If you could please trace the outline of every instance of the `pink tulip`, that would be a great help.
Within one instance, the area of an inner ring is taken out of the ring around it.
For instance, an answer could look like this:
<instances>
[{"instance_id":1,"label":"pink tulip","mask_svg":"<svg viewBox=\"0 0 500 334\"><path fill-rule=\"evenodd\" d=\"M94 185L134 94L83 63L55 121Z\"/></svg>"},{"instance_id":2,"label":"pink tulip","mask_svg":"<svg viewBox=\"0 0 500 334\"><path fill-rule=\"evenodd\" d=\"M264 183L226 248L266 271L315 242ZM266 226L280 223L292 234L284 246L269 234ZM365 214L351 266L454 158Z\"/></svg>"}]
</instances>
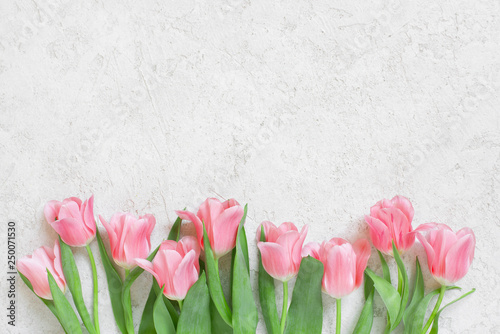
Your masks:
<instances>
[{"instance_id":1,"label":"pink tulip","mask_svg":"<svg viewBox=\"0 0 500 334\"><path fill-rule=\"evenodd\" d=\"M164 286L163 294L169 299L174 300L181 300L185 299L187 292L198 279L199 275L199 261L200 249L196 238L189 236L185 236L178 242L170 240L164 241L161 246L152 263L143 259L136 259L136 264L153 275L158 283L160 287Z\"/></svg>"},{"instance_id":2,"label":"pink tulip","mask_svg":"<svg viewBox=\"0 0 500 334\"><path fill-rule=\"evenodd\" d=\"M415 233L412 229L411 225L414 213L414 210L411 203L407 198L398 195L391 200L383 199L370 208L370 216L364 217L370 228L370 234L373 245L382 252L388 255L393 255L392 248L392 242L394 241L396 248L401 252L407 250L414 244L415 238Z\"/></svg>"},{"instance_id":3,"label":"pink tulip","mask_svg":"<svg viewBox=\"0 0 500 334\"><path fill-rule=\"evenodd\" d=\"M360 239L352 245L344 239L338 238L334 238L327 242L320 244L312 242L305 245L301 255L306 256L311 256L322 262L324 266L324 273L322 281L322 287L323 291L334 298L339 299L349 294L358 288L362 284L363 280L364 271L371 253L369 242L365 239Z\"/></svg>"},{"instance_id":4,"label":"pink tulip","mask_svg":"<svg viewBox=\"0 0 500 334\"><path fill-rule=\"evenodd\" d=\"M49 285L48 278L47 269L49 270L58 286L64 293L66 288L66 283L62 268L59 240L56 240L53 249L45 246L34 251L32 255L25 256L17 261L17 270L29 280L35 293L42 298L52 300L52 296Z\"/></svg>"},{"instance_id":5,"label":"pink tulip","mask_svg":"<svg viewBox=\"0 0 500 334\"><path fill-rule=\"evenodd\" d=\"M286 282L297 275L300 267L302 246L307 234L308 227L305 225L299 234L297 227L292 223L284 223L277 227L272 223L265 220L257 230L257 245L260 250L263 266L267 273L274 278L283 282ZM264 228L266 242L259 241L262 227Z\"/></svg>"},{"instance_id":6,"label":"pink tulip","mask_svg":"<svg viewBox=\"0 0 500 334\"><path fill-rule=\"evenodd\" d=\"M425 237L421 232L417 236L424 247L427 254L428 264L429 269L434 277L440 284L448 286L453 284L464 276L467 272L473 260L476 240L473 231L469 228L463 228L454 234L451 228L444 224L431 223L422 225L418 230L424 230Z\"/></svg>"},{"instance_id":7,"label":"pink tulip","mask_svg":"<svg viewBox=\"0 0 500 334\"><path fill-rule=\"evenodd\" d=\"M141 216L137 219L132 214L126 213L115 213L112 217L109 223L101 216L98 216L106 229L109 236L112 256L116 264L128 270L136 265L135 259L139 258L146 259L151 249L150 237L156 221L153 215L149 214Z\"/></svg>"},{"instance_id":8,"label":"pink tulip","mask_svg":"<svg viewBox=\"0 0 500 334\"><path fill-rule=\"evenodd\" d=\"M222 202L215 198L209 198L201 204L196 215L188 211L176 211L177 215L182 219L190 221L194 223L196 229L199 245L203 250L203 222L205 226L210 244L216 260L231 251L235 246L238 227L243 215L243 209L236 200L232 199Z\"/></svg>"},{"instance_id":9,"label":"pink tulip","mask_svg":"<svg viewBox=\"0 0 500 334\"><path fill-rule=\"evenodd\" d=\"M80 199L75 197L71 197L66 199L61 202L54 200L48 202L44 208L44 214L48 223L52 226L66 244L76 247L88 245L93 239L96 233L96 224L93 212L93 194L89 199L82 203Z\"/></svg>"}]
</instances>

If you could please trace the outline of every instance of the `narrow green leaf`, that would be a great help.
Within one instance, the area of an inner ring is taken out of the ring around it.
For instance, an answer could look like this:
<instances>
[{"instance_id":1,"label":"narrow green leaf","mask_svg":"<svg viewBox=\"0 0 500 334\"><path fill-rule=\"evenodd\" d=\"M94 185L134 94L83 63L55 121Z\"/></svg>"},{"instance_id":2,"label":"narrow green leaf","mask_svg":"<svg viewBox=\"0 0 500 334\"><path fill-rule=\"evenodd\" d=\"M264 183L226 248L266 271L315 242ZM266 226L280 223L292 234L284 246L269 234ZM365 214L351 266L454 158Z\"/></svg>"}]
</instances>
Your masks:
<instances>
[{"instance_id":1,"label":"narrow green leaf","mask_svg":"<svg viewBox=\"0 0 500 334\"><path fill-rule=\"evenodd\" d=\"M374 284L370 277L365 273L364 274L364 292L365 300L367 300L374 289Z\"/></svg>"},{"instance_id":2,"label":"narrow green leaf","mask_svg":"<svg viewBox=\"0 0 500 334\"><path fill-rule=\"evenodd\" d=\"M128 330L128 332L133 331L134 326L133 323L132 313L131 298L130 290L133 283L145 270L138 266L133 269L125 279L125 281L123 282L121 299L124 311L125 326ZM148 256L147 260L151 262L154 258L159 249L160 245Z\"/></svg>"},{"instance_id":3,"label":"narrow green leaf","mask_svg":"<svg viewBox=\"0 0 500 334\"><path fill-rule=\"evenodd\" d=\"M224 296L220 280L218 266L218 262L215 260L208 236L206 232L205 226L203 223L204 239L204 246L206 262L206 271L209 291L212 299L217 310L221 316L224 321L230 326L232 326L232 314L228 304Z\"/></svg>"},{"instance_id":4,"label":"narrow green leaf","mask_svg":"<svg viewBox=\"0 0 500 334\"><path fill-rule=\"evenodd\" d=\"M177 334L190 334L194 333L199 334L211 334L210 303L210 297L206 283L205 273L202 273L198 280L189 290L184 301L183 307L177 327Z\"/></svg>"},{"instance_id":5,"label":"narrow green leaf","mask_svg":"<svg viewBox=\"0 0 500 334\"><path fill-rule=\"evenodd\" d=\"M113 314L117 325L119 329L123 334L127 334L125 323L125 319L121 296L122 290L122 281L119 274L114 267L111 259L108 254L106 250L98 229L97 228L96 235L99 247L100 255L106 275L108 286L108 291L111 303Z\"/></svg>"},{"instance_id":6,"label":"narrow green leaf","mask_svg":"<svg viewBox=\"0 0 500 334\"><path fill-rule=\"evenodd\" d=\"M163 295L161 292L157 297L153 308L153 312L154 326L158 334L176 334L175 328L169 313L163 301Z\"/></svg>"},{"instance_id":7,"label":"narrow green leaf","mask_svg":"<svg viewBox=\"0 0 500 334\"><path fill-rule=\"evenodd\" d=\"M168 236L168 240L172 240L177 241L179 240L181 224L182 220L179 216L175 221L170 231ZM182 209L185 210L186 208Z\"/></svg>"},{"instance_id":8,"label":"narrow green leaf","mask_svg":"<svg viewBox=\"0 0 500 334\"><path fill-rule=\"evenodd\" d=\"M370 334L373 322L373 311L374 313L373 307L374 289L372 289L366 300L359 318L355 328L352 334Z\"/></svg>"},{"instance_id":9,"label":"narrow green leaf","mask_svg":"<svg viewBox=\"0 0 500 334\"><path fill-rule=\"evenodd\" d=\"M174 301L169 300L166 296L163 295L163 300L166 307L174 324L174 326L177 326L179 316L177 311L173 305ZM153 278L153 290L156 296L159 294L163 294L156 279Z\"/></svg>"},{"instance_id":10,"label":"narrow green leaf","mask_svg":"<svg viewBox=\"0 0 500 334\"><path fill-rule=\"evenodd\" d=\"M387 282L391 283L390 271L387 263L383 255L380 251L377 251L380 259L383 272L383 277Z\"/></svg>"},{"instance_id":11,"label":"narrow green leaf","mask_svg":"<svg viewBox=\"0 0 500 334\"><path fill-rule=\"evenodd\" d=\"M396 248L394 242L392 244L394 257L396 261L398 268L398 275L403 279L397 281L403 285L398 287L402 292L400 296L401 300L400 301L399 311L394 323L391 318L391 331L395 329L400 323L403 317L405 311L409 296L409 289L408 278L407 274L406 269L397 249Z\"/></svg>"},{"instance_id":12,"label":"narrow green leaf","mask_svg":"<svg viewBox=\"0 0 500 334\"><path fill-rule=\"evenodd\" d=\"M154 304L156 300L156 294L153 285L156 284L153 276L152 286L149 293L148 298L144 307L138 333L141 334L156 334L156 329L155 331L153 319Z\"/></svg>"},{"instance_id":13,"label":"narrow green leaf","mask_svg":"<svg viewBox=\"0 0 500 334\"><path fill-rule=\"evenodd\" d=\"M418 304L424 297L424 283L423 276L420 264L418 258L416 260L416 274L415 285L413 293L410 304L406 309L403 316L403 322L405 325L408 324L409 315L413 314Z\"/></svg>"},{"instance_id":14,"label":"narrow green leaf","mask_svg":"<svg viewBox=\"0 0 500 334\"><path fill-rule=\"evenodd\" d=\"M436 315L434 319L432 328L431 329L430 334L437 334L438 332L438 323L439 317L442 311L447 307L455 303L473 293L477 290L475 288L470 291L464 294L458 298L449 303L440 309Z\"/></svg>"},{"instance_id":15,"label":"narrow green leaf","mask_svg":"<svg viewBox=\"0 0 500 334\"><path fill-rule=\"evenodd\" d=\"M232 322L232 326L235 333L255 333L258 321L258 314L257 309L253 295L250 277L248 258L248 251L247 240L244 227L244 224L247 212L247 205L245 205L243 217L240 222L237 234L235 251L233 275L232 290L232 305L233 309Z\"/></svg>"},{"instance_id":16,"label":"narrow green leaf","mask_svg":"<svg viewBox=\"0 0 500 334\"><path fill-rule=\"evenodd\" d=\"M299 271L293 292L292 299L287 318L285 330L286 334L304 333L313 334L321 334L322 330L323 314L322 297L321 286L324 268L321 262L309 256L302 259Z\"/></svg>"},{"instance_id":17,"label":"narrow green leaf","mask_svg":"<svg viewBox=\"0 0 500 334\"><path fill-rule=\"evenodd\" d=\"M370 269L368 267L365 272L372 280L374 282L374 286L376 290L382 299L385 305L387 310L390 323L392 323L397 317L399 312L401 300L399 295L395 288L385 279L378 276Z\"/></svg>"},{"instance_id":18,"label":"narrow green leaf","mask_svg":"<svg viewBox=\"0 0 500 334\"><path fill-rule=\"evenodd\" d=\"M68 245L59 237L62 267L67 284L72 296L76 308L85 326L90 334L95 334L96 332L94 325L84 302L80 277L75 261L73 253L70 246Z\"/></svg>"},{"instance_id":19,"label":"narrow green leaf","mask_svg":"<svg viewBox=\"0 0 500 334\"><path fill-rule=\"evenodd\" d=\"M18 273L23 281L28 287L35 295L35 296L41 300L54 315L60 322L53 300L51 300L45 299L40 297L35 293L31 283L22 273L18 271Z\"/></svg>"},{"instance_id":20,"label":"narrow green leaf","mask_svg":"<svg viewBox=\"0 0 500 334\"><path fill-rule=\"evenodd\" d=\"M59 320L66 333L77 334L82 333L81 327L78 319L73 309L63 293L58 286L49 270L47 268L48 279L49 285L53 299L54 305L58 315L59 315Z\"/></svg>"},{"instance_id":21,"label":"narrow green leaf","mask_svg":"<svg viewBox=\"0 0 500 334\"><path fill-rule=\"evenodd\" d=\"M405 325L404 333L407 334L419 333L422 331L424 324L424 320L428 305L432 298L440 293L440 287L425 296L418 304L413 313L408 315L408 325ZM460 289L457 287L447 287L447 290L456 289Z\"/></svg>"},{"instance_id":22,"label":"narrow green leaf","mask_svg":"<svg viewBox=\"0 0 500 334\"><path fill-rule=\"evenodd\" d=\"M210 301L210 307L211 325L212 333L223 334L231 334L233 333L233 329L223 320L211 298Z\"/></svg>"},{"instance_id":23,"label":"narrow green leaf","mask_svg":"<svg viewBox=\"0 0 500 334\"><path fill-rule=\"evenodd\" d=\"M280 334L280 322L277 310L276 301L274 280L265 270L262 263L260 252L259 253L259 271L258 275L259 293L259 297L262 311L268 334ZM265 242L265 232L263 228L261 230L261 236L260 240Z\"/></svg>"}]
</instances>

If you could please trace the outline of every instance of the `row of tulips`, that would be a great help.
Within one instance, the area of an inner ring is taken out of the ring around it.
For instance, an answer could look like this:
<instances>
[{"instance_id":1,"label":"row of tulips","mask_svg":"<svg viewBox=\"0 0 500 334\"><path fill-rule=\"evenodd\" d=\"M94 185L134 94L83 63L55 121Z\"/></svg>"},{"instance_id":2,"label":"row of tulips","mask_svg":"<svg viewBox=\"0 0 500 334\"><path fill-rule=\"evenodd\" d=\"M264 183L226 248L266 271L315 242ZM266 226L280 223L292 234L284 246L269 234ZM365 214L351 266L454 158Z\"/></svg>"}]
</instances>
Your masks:
<instances>
[{"instance_id":1,"label":"row of tulips","mask_svg":"<svg viewBox=\"0 0 500 334\"><path fill-rule=\"evenodd\" d=\"M128 213L115 213L109 221L98 216L109 237L111 258L104 245L94 219L93 196L84 202L74 197L59 201L49 201L44 210L46 220L59 235L53 248L41 247L18 261L17 266L21 278L55 315L66 333L83 333L78 314L88 333L99 333L98 284L95 260L89 245L96 236L107 279L109 296L118 329L123 333L186 333L256 333L258 314L251 287L247 239L244 227L247 209L233 199L223 202L211 197L203 202L196 214L185 210L176 211L178 216L166 240L151 252L150 237L156 223L154 216L145 215L138 218ZM299 230L293 223L286 222L277 227L266 220L257 229L256 240L260 255L258 277L260 306L268 333L321 333L323 320L322 291L336 300L336 334L341 330L341 300L364 284L365 303L353 333L371 333L373 320L374 294L378 292L387 310L387 325L383 333L390 333L402 323L406 333L438 333L438 317L444 308L441 304L446 291L459 288L453 285L467 273L474 256L475 240L473 231L465 227L455 234L447 225L431 223L412 229L414 210L409 200L400 195L390 200L382 200L372 207L365 219L369 227L371 241L377 250L382 267L381 277L366 266L371 253L369 241L362 238L352 243L340 238L333 238L328 241L304 243L308 230L307 224ZM399 254L413 247L416 237L425 248L429 270L442 287L425 294L423 275L417 258L416 276L411 299L408 274ZM82 285L71 247L86 247L93 269L93 319L83 301ZM153 276L152 286L138 327L134 326L131 303L131 286L145 270ZM232 257L230 275L230 299L224 295L219 270L219 259L230 252ZM282 315L278 315L274 279L283 283ZM398 270L397 288L392 285L386 256L395 260ZM197 236L179 236L182 220L193 222ZM438 294L438 299L426 322L425 315L432 298ZM297 276L289 305L288 281ZM71 293L77 313L73 310L65 295L67 287ZM124 269L124 276L120 275L113 263ZM450 304L472 293L474 289L450 303Z\"/></svg>"}]
</instances>

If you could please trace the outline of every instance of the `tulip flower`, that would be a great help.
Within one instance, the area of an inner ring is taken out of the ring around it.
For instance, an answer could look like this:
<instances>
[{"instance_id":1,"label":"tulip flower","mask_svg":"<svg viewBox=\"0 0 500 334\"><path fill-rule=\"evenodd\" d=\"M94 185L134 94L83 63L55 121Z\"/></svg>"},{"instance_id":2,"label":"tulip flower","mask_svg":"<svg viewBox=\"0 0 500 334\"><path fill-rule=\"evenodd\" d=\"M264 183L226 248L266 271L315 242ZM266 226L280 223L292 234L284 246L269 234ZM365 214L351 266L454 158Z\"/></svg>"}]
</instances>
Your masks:
<instances>
[{"instance_id":1,"label":"tulip flower","mask_svg":"<svg viewBox=\"0 0 500 334\"><path fill-rule=\"evenodd\" d=\"M161 245L158 252L152 262L142 259L135 259L136 264L153 275L158 283L160 287L164 287L163 292L168 299L179 301L181 306L188 291L194 283L198 280L199 274L199 261L200 249L196 238L189 236L185 236L178 242L170 240L164 241Z\"/></svg>"},{"instance_id":2,"label":"tulip flower","mask_svg":"<svg viewBox=\"0 0 500 334\"><path fill-rule=\"evenodd\" d=\"M455 233L448 225L431 223L432 224L423 224L429 227L417 235L418 239L424 247L427 255L428 265L430 272L439 283L446 286L453 284L465 276L473 260L476 240L473 231L469 228L463 228Z\"/></svg>"},{"instance_id":3,"label":"tulip flower","mask_svg":"<svg viewBox=\"0 0 500 334\"><path fill-rule=\"evenodd\" d=\"M294 223L286 222L277 227L271 222L265 221L258 227L256 235L257 245L260 251L261 255L262 264L266 272L272 277L283 282L283 303L282 314L280 322L281 333L283 333L285 327L288 308L288 281L297 275L300 267L302 247L308 231L308 226L304 225L300 233ZM260 241L263 228L265 236L265 241Z\"/></svg>"},{"instance_id":4,"label":"tulip flower","mask_svg":"<svg viewBox=\"0 0 500 334\"><path fill-rule=\"evenodd\" d=\"M440 293L435 306L430 316L423 329L422 333L426 333L432 324L438 312L446 291L446 286L453 284L465 276L473 260L476 240L473 231L469 228L462 228L456 233L448 226L444 224L429 223L419 226L417 236L426 251L429 269L434 278L441 284ZM461 297L461 298L476 291L474 289Z\"/></svg>"},{"instance_id":5,"label":"tulip flower","mask_svg":"<svg viewBox=\"0 0 500 334\"><path fill-rule=\"evenodd\" d=\"M63 273L61 259L61 254L59 240L56 240L53 249L49 247L42 247L34 251L32 255L25 256L17 261L17 270L29 280L36 294L43 299L52 300L52 296L49 285L47 270L49 270L58 286L64 293L66 289L66 281Z\"/></svg>"},{"instance_id":6,"label":"tulip flower","mask_svg":"<svg viewBox=\"0 0 500 334\"><path fill-rule=\"evenodd\" d=\"M401 252L407 250L414 244L415 238L415 233L412 229L411 225L414 213L412 205L407 198L398 195L391 200L383 199L371 207L369 216L365 216L365 219L370 228L370 235L373 245L380 251L385 254L392 256L392 242L394 242L397 250Z\"/></svg>"},{"instance_id":7,"label":"tulip flower","mask_svg":"<svg viewBox=\"0 0 500 334\"><path fill-rule=\"evenodd\" d=\"M337 322L336 323L336 333L340 334L341 316L341 298L351 293L362 285L364 272L371 253L369 242L365 239L360 239L352 245L344 239L338 238L332 238L329 242L324 242L320 245L317 243L309 243L305 245L301 255L306 256L311 256L322 262L324 266L324 273L322 281L322 291L336 299Z\"/></svg>"},{"instance_id":8,"label":"tulip flower","mask_svg":"<svg viewBox=\"0 0 500 334\"><path fill-rule=\"evenodd\" d=\"M297 227L292 223L288 222L284 223L277 227L272 223L265 220L257 230L257 245L261 253L262 262L265 270L269 275L278 280L285 282L297 275L300 266L302 246L307 234L308 227L305 225L299 234ZM265 242L260 242L261 227L263 227L266 238Z\"/></svg>"},{"instance_id":9,"label":"tulip flower","mask_svg":"<svg viewBox=\"0 0 500 334\"><path fill-rule=\"evenodd\" d=\"M93 195L83 203L79 198L73 197L65 199L61 202L54 200L48 202L44 208L44 214L47 221L54 229L65 243L71 246L78 247L88 245L96 235L96 224L93 212Z\"/></svg>"},{"instance_id":10,"label":"tulip flower","mask_svg":"<svg viewBox=\"0 0 500 334\"><path fill-rule=\"evenodd\" d=\"M236 200L232 199L222 202L215 198L209 198L201 204L196 215L188 211L176 211L177 215L182 219L193 222L196 230L199 244L201 249L204 249L203 244L203 224L205 224L207 235L216 260L232 250L235 246L238 227L243 215L244 210Z\"/></svg>"},{"instance_id":11,"label":"tulip flower","mask_svg":"<svg viewBox=\"0 0 500 334\"><path fill-rule=\"evenodd\" d=\"M147 258L151 249L150 237L156 221L153 215L149 214L144 215L137 218L131 214L127 213L116 213L111 218L109 224L101 215L99 217L109 236L112 256L116 264L124 268L127 272L136 265L135 260L138 258L143 259Z\"/></svg>"}]
</instances>

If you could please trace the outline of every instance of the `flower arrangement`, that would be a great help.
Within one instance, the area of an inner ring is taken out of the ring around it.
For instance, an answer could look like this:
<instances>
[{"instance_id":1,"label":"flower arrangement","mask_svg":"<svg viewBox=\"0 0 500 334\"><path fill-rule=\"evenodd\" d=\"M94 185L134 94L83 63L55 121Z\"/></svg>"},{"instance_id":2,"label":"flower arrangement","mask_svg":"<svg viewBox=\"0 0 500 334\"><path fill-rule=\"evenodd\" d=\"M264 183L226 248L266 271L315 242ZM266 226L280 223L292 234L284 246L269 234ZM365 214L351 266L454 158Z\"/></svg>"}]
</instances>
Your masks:
<instances>
[{"instance_id":1,"label":"flower arrangement","mask_svg":"<svg viewBox=\"0 0 500 334\"><path fill-rule=\"evenodd\" d=\"M211 197L202 203L196 214L185 210L176 211L178 216L166 240L152 250L150 237L156 223L155 217L149 213L138 218L128 213L115 213L109 221L98 216L108 235L111 255L107 251L96 224L93 208L93 196L84 202L75 197L47 203L44 210L46 220L59 235L53 247L41 247L18 261L17 268L22 279L58 319L65 333L83 333L82 325L91 334L100 334L96 266L89 244L96 238L106 275L109 296L117 328L122 333L255 333L259 317L251 286L247 237L244 226L248 209L233 199L223 202ZM473 289L441 308L445 291L459 288L453 284L466 275L474 257L475 237L472 229L464 228L455 233L445 224L428 223L412 229L414 210L409 200L401 195L389 200L383 199L371 207L369 215L365 216L373 246L377 249L383 272L380 276L366 266L372 250L368 240L360 239L352 243L337 237L321 242L304 243L308 230L307 224L300 229L289 221L277 226L268 221L261 222L256 232L256 241L260 256L258 272L258 295L267 333L321 333L323 320L322 292L336 300L336 334L341 331L341 300L364 284L365 302L353 333L371 333L373 320L374 294L379 294L387 310L387 325L383 333L390 333L400 326L408 333L438 333L440 313L449 305L473 293ZM420 262L416 260L416 275L410 298L409 278L400 254L411 250L417 238L425 250L429 271L441 287L426 294ZM71 247L86 247L92 267L94 296L92 318L82 298L82 285ZM133 322L131 302L132 283L145 271L152 275L152 284L139 325ZM232 257L230 275L230 296L224 295L219 268L219 258L230 253ZM196 236L180 236L180 228L183 220L194 223ZM394 259L398 269L397 287L393 286L386 257ZM283 284L282 311L279 315L276 301L275 280ZM426 321L425 315L434 296L438 299ZM70 289L76 312L67 299L66 289ZM296 278L289 304L289 280ZM123 276L113 263L123 269Z\"/></svg>"}]
</instances>

